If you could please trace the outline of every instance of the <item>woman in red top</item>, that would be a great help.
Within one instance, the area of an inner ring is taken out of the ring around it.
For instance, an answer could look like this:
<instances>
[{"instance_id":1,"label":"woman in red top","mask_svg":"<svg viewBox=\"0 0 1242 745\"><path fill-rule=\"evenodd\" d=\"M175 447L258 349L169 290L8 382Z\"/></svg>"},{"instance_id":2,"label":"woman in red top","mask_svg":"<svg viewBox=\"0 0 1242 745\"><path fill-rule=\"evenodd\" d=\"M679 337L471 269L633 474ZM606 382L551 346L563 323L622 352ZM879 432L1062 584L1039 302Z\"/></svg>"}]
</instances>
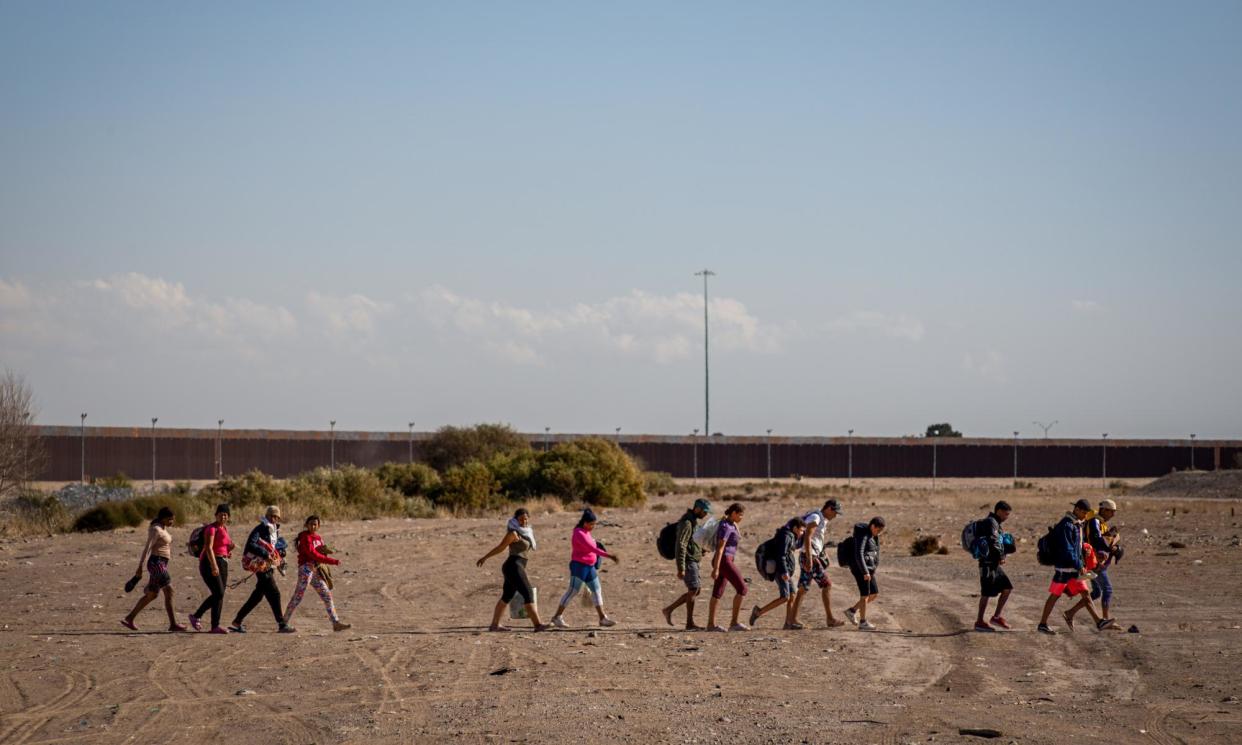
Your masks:
<instances>
[{"instance_id":1,"label":"woman in red top","mask_svg":"<svg viewBox=\"0 0 1242 745\"><path fill-rule=\"evenodd\" d=\"M228 559L234 547L226 527L230 519L231 512L228 504L220 504L216 509L214 522L205 526L203 530L203 548L199 558L199 568L200 574L210 593L194 614L189 615L190 625L197 631L202 629L200 617L209 610L211 614L211 634L227 634L227 630L220 626L225 590L228 578Z\"/></svg>"},{"instance_id":2,"label":"woman in red top","mask_svg":"<svg viewBox=\"0 0 1242 745\"><path fill-rule=\"evenodd\" d=\"M351 627L351 624L341 622L336 611L330 587L318 570L320 565L339 565L340 561L328 555L330 550L325 547L323 539L318 533L320 522L319 516L313 515L307 518L304 524L305 529L296 537L296 546L298 558L298 577L296 587L284 614L284 622L288 624L301 601L308 584L314 587L324 604L335 631L342 631Z\"/></svg>"}]
</instances>

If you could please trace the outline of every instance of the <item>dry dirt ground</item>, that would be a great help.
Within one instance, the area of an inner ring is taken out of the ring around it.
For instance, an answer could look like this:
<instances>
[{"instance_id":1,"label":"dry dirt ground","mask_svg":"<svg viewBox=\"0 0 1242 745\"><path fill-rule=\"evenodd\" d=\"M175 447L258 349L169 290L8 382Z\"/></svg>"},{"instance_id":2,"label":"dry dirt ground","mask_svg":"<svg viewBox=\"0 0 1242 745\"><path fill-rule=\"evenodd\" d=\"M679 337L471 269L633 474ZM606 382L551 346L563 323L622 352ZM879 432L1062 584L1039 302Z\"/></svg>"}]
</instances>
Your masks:
<instances>
[{"instance_id":1,"label":"dry dirt ground","mask_svg":"<svg viewBox=\"0 0 1242 745\"><path fill-rule=\"evenodd\" d=\"M1242 610L1238 502L1120 497L1119 524L1130 552L1114 573L1117 618L1141 634L1064 629L1052 638L1034 632L1050 573L1034 561L1033 541L1076 497L1101 498L1100 484L1057 482L1018 492L983 483L956 483L937 489L891 481L840 494L848 514L831 525L830 538L842 538L851 522L879 514L888 520L873 620L881 630L824 629L822 609L812 597L803 613L804 632L782 631L774 614L746 633L687 633L664 625L659 609L680 591L671 563L657 557L654 534L692 500L687 496L659 498L648 509L603 511L597 535L623 557L602 574L607 607L620 625L593 633L594 612L575 602L566 615L575 630L541 633L490 634L483 630L500 590L500 559L477 570L474 562L503 535L502 519L355 522L326 525L323 532L345 563L337 574L337 603L353 630L332 634L318 598L309 593L297 615L297 635L277 635L265 605L254 611L248 636L170 635L158 603L138 617L143 633L128 633L117 624L134 600L120 589L136 562L143 534L136 530L18 540L0 544L0 742L15 745L90 743L300 743L513 742L767 742L864 743L983 742L959 734L959 728L992 728L1004 733L998 743L1242 742ZM1001 495L1017 508L1009 527L1023 543L1008 567L1017 587L1008 615L1015 631L989 635L968 632L978 592L975 566L955 544L961 525ZM538 548L528 565L547 614L567 581L568 537L577 513L537 515ZM746 502L742 555L746 556L785 519L818 505L804 498ZM171 564L181 619L205 594L191 559L179 554ZM952 547L949 555L911 558L907 547L919 529L945 537ZM833 567L834 604L839 610L856 598L847 571ZM776 592L742 560L754 600L768 601ZM227 596L226 620L244 599L245 587ZM721 501L742 491L726 483ZM238 514L237 534L251 521ZM697 618L706 621L706 596Z\"/></svg>"}]
</instances>

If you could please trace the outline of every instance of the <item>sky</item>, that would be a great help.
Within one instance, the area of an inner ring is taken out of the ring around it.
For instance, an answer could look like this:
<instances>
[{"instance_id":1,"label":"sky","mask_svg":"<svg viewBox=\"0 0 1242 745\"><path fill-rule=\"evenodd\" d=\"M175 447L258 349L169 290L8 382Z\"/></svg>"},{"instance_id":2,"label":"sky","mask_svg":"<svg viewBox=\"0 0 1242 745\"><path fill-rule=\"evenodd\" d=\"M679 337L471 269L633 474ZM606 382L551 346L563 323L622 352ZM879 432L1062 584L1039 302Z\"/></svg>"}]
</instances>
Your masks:
<instances>
[{"instance_id":1,"label":"sky","mask_svg":"<svg viewBox=\"0 0 1242 745\"><path fill-rule=\"evenodd\" d=\"M525 431L685 434L704 425L703 283L695 271L710 270L711 430L731 435L908 435L945 420L970 436L1043 435L1033 422L1057 420L1053 436L1242 437L1242 249L1242 3L1155 3L558 3L85 3L0 1L0 365L27 377L45 424L144 425L265 428L391 430L503 421Z\"/></svg>"}]
</instances>

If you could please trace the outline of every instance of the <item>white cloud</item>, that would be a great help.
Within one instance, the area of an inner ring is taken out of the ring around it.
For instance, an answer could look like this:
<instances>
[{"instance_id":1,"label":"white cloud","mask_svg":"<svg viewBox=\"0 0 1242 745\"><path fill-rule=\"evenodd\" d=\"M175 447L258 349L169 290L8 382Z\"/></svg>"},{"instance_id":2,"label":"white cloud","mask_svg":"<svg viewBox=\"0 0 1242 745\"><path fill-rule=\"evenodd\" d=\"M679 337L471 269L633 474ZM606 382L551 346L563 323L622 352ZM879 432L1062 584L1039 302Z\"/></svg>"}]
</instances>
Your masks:
<instances>
[{"instance_id":1,"label":"white cloud","mask_svg":"<svg viewBox=\"0 0 1242 745\"><path fill-rule=\"evenodd\" d=\"M1004 355L994 350L990 350L978 356L968 353L963 358L963 369L967 372L989 380L998 381L1004 381L1007 377L1007 363Z\"/></svg>"},{"instance_id":2,"label":"white cloud","mask_svg":"<svg viewBox=\"0 0 1242 745\"><path fill-rule=\"evenodd\" d=\"M892 315L874 311L857 310L828 322L828 329L843 333L871 333L893 338L904 339L917 342L922 340L925 334L925 327L920 319L903 314Z\"/></svg>"},{"instance_id":3,"label":"white cloud","mask_svg":"<svg viewBox=\"0 0 1242 745\"><path fill-rule=\"evenodd\" d=\"M1092 300L1072 300L1071 305L1072 309L1079 312L1095 312L1103 309L1103 306L1099 302Z\"/></svg>"},{"instance_id":4,"label":"white cloud","mask_svg":"<svg viewBox=\"0 0 1242 745\"><path fill-rule=\"evenodd\" d=\"M364 295L354 294L343 296L324 295L311 290L307 295L307 306L312 315L324 323L329 334L338 337L360 337L367 339L374 337L378 319L390 312L394 307L390 304L376 301Z\"/></svg>"},{"instance_id":5,"label":"white cloud","mask_svg":"<svg viewBox=\"0 0 1242 745\"><path fill-rule=\"evenodd\" d=\"M0 309L13 310L20 310L28 308L33 304L33 298L30 292L20 281L8 282L0 276Z\"/></svg>"}]
</instances>

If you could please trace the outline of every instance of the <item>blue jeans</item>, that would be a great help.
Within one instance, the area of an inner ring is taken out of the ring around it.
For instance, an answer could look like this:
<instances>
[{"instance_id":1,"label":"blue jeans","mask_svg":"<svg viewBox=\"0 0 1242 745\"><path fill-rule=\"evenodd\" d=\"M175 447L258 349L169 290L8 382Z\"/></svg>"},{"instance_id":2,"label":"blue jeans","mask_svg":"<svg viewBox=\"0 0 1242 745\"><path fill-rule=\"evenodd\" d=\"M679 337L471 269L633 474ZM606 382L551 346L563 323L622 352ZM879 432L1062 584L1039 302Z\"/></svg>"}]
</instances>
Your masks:
<instances>
[{"instance_id":1,"label":"blue jeans","mask_svg":"<svg viewBox=\"0 0 1242 745\"><path fill-rule=\"evenodd\" d=\"M585 586L592 595L596 607L603 607L602 592L597 569L593 566L574 561L570 562L570 581L569 588L560 600L560 606L565 607L577 594Z\"/></svg>"},{"instance_id":2,"label":"blue jeans","mask_svg":"<svg viewBox=\"0 0 1242 745\"><path fill-rule=\"evenodd\" d=\"M1099 598L1104 605L1109 605L1113 594L1113 590L1110 579L1107 573L1108 566L1108 562L1106 562L1096 569L1096 575L1092 594L1092 598Z\"/></svg>"}]
</instances>

